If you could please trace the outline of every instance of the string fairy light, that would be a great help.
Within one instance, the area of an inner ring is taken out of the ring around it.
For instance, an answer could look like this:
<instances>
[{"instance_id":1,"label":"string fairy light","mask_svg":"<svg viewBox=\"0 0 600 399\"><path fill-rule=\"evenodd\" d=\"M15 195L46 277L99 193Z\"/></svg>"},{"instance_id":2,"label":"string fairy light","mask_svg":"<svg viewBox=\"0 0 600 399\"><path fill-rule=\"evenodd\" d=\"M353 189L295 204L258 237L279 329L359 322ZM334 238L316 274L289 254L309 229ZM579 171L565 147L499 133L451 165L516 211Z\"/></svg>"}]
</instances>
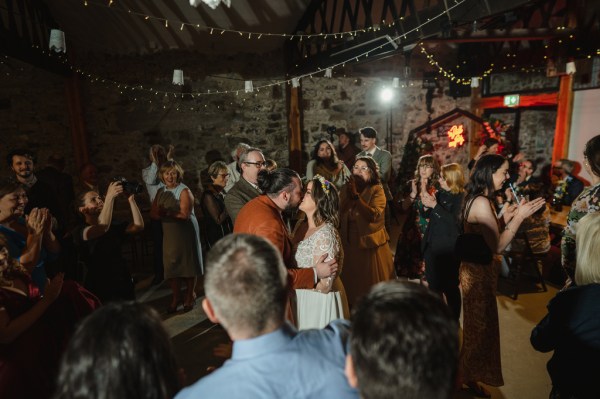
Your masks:
<instances>
[{"instance_id":1,"label":"string fairy light","mask_svg":"<svg viewBox=\"0 0 600 399\"><path fill-rule=\"evenodd\" d=\"M210 95L238 95L243 89L237 88L229 90L224 89L189 92L182 93L181 91L176 92L163 90L159 90L140 84L125 84L90 74L68 63L66 57L62 55L58 55L47 52L43 49L35 45L31 47L40 49L42 53L56 58L74 72L88 78L93 82L101 81L102 83L109 84L116 86L118 91L127 95L128 91L132 93L133 101L137 101L140 92L144 92L151 95L158 96L163 96L170 100L170 94L175 98L182 98L187 95L193 98ZM323 70L319 67L318 70L282 80L274 81L264 84L254 86L254 94L255 98L262 90L262 93L268 93L267 89L276 86L293 85L295 88L302 78L313 78L313 75L322 76L318 73ZM471 84L471 79L463 78L459 78L453 73L442 68L425 49L420 42L422 52L428 57L430 64L435 65L444 76L461 84ZM348 63L362 59L366 59L373 50L381 49L384 45L382 45L375 49L371 49L359 55L340 62L334 65L328 66L332 71L337 68L344 67ZM442 14L430 19L417 27L396 37L392 40L400 42L401 37L405 37L413 32L417 31L427 24L446 14L446 10ZM600 49L596 49L595 53L587 54L587 58L600 55ZM488 70L484 71L483 76L491 74L493 70L493 63ZM400 87L406 87L413 86L413 82L407 83ZM227 77L217 76L211 76L215 78L222 78L227 79ZM458 6L461 3L457 3L454 7ZM243 79L231 79L241 81ZM247 98L242 98L243 102Z\"/></svg>"},{"instance_id":2,"label":"string fairy light","mask_svg":"<svg viewBox=\"0 0 600 399\"><path fill-rule=\"evenodd\" d=\"M256 92L276 86L285 84L290 85L294 79L298 82L304 78L312 78L321 71L321 67L320 69L283 80L272 82L266 84L253 86L253 88ZM143 85L133 86L128 85L105 78L95 77L95 79L102 79L102 83L106 81L115 85L121 85L124 87L132 87L132 90L146 91L155 95L170 95L174 93L181 94L178 92L163 90L157 90L145 87ZM368 58L370 52L375 50L382 49L385 43L376 48L368 50L363 53L332 65L328 66L332 71L337 68L345 66L346 63L350 63L354 61L358 62L362 59ZM215 91L208 90L204 91L191 92L185 94L193 94L197 96L232 94L237 92L237 90L217 90ZM402 33L402 37L417 31L426 25L433 22L446 14L446 10L440 14L432 18L407 32ZM66 65L70 69L74 72L78 73L91 79L94 79L91 74L80 71L80 68L75 67L67 62L67 58L59 57L59 61ZM462 4L466 0L462 0L449 8L448 11ZM400 42L401 34L391 40ZM226 30L221 30L222 35ZM166 26L168 21L164 20Z\"/></svg>"},{"instance_id":3,"label":"string fairy light","mask_svg":"<svg viewBox=\"0 0 600 399\"><path fill-rule=\"evenodd\" d=\"M251 39L260 39L264 36L269 37L280 37L292 40L299 40L316 38L328 40L331 36L334 40L346 38L355 37L359 34L380 31L382 24L390 29L398 25L403 31L402 21L405 21L403 16L387 24L384 19L380 24L378 24L360 29L331 33L327 32L311 33L298 33L294 34L266 32L254 32L242 30L229 29L178 20L170 20L127 8L120 5L113 5L111 0L109 5L98 1L84 0L84 6L91 5L101 7L110 8L114 10L127 13L150 21L154 20L162 23L168 28L169 24L175 25L187 26L205 31L212 35L217 30L220 34L229 33L234 34ZM455 0L455 4L446 10L440 15L446 15L449 11L465 2L467 0ZM428 18L426 22L411 31L419 31L420 27L427 24L440 17L439 15L432 18ZM402 35L406 38L406 33Z\"/></svg>"}]
</instances>

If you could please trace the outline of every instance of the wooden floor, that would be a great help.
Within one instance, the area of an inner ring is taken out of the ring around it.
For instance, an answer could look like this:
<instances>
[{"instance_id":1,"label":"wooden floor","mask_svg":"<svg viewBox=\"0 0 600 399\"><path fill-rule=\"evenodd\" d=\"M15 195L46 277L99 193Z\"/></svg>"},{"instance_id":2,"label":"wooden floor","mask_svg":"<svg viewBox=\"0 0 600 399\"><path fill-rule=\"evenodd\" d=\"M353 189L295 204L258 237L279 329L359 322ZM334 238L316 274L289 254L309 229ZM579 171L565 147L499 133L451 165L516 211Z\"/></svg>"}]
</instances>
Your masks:
<instances>
[{"instance_id":1,"label":"wooden floor","mask_svg":"<svg viewBox=\"0 0 600 399\"><path fill-rule=\"evenodd\" d=\"M556 294L557 289L548 285L548 292L537 292L539 288L525 275L522 292L516 301L509 297L512 287L508 281L501 279L497 299L499 312L501 335L502 364L505 386L498 388L489 387L493 398L520 399L547 399L551 388L550 380L546 371L546 364L551 354L544 354L534 351L529 342L529 337L532 329L545 314L548 301ZM141 272L136 275L139 281L137 288L138 300L149 304L158 310L163 316L165 325L171 336L180 365L186 372L189 385L208 373L207 368L220 366L225 360L229 347L229 340L225 332L220 326L212 324L206 317L200 305L203 294L201 280L197 288L198 298L196 307L189 313L182 312L167 316L165 311L169 303L170 292L164 283L158 286L149 286L152 276ZM456 398L471 398L467 392L458 392ZM394 244L398 234L396 225L391 234Z\"/></svg>"}]
</instances>

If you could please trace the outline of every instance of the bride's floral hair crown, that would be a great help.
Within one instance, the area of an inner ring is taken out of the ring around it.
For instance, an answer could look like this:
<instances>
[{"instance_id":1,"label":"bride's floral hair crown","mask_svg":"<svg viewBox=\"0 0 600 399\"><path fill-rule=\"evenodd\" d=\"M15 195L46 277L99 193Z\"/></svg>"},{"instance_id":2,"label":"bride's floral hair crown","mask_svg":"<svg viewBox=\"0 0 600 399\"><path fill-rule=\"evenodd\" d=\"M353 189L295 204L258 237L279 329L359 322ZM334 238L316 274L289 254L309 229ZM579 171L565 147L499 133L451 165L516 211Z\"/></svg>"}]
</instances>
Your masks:
<instances>
[{"instance_id":1,"label":"bride's floral hair crown","mask_svg":"<svg viewBox=\"0 0 600 399\"><path fill-rule=\"evenodd\" d=\"M314 176L314 179L317 179L320 183L322 188L326 195L328 195L330 191L330 187L331 183L322 176L318 174Z\"/></svg>"}]
</instances>

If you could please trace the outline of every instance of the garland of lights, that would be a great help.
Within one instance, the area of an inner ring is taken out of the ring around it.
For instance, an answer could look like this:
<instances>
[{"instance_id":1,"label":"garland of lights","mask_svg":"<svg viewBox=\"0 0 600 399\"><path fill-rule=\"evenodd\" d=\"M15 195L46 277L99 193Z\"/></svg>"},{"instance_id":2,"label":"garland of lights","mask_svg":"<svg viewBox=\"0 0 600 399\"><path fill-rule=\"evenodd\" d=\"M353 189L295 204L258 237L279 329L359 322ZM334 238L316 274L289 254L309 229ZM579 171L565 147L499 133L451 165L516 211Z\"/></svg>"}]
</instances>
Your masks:
<instances>
[{"instance_id":1,"label":"garland of lights","mask_svg":"<svg viewBox=\"0 0 600 399\"><path fill-rule=\"evenodd\" d=\"M425 49L422 43L419 44L421 51L426 57L430 65L435 66L440 74L452 81L454 81L459 84L467 85L471 85L473 78L480 79L489 75L492 73L494 65L495 64L491 63L489 68L482 73L482 76L475 76L471 78L459 78L451 71L446 70L442 67L439 64L433 57L433 55L429 54ZM457 68L461 68L458 65Z\"/></svg>"},{"instance_id":2,"label":"garland of lights","mask_svg":"<svg viewBox=\"0 0 600 399\"><path fill-rule=\"evenodd\" d=\"M58 60L64 64L72 71L95 82L100 82L114 85L119 90L120 94L124 94L124 90L139 91L150 93L156 96L161 95L168 98L183 98L187 95L193 98L207 95L240 94L247 94L248 92L242 88L234 90L224 90L189 92L156 90L152 88L141 85L124 84L110 79L95 76L69 64L64 56L58 56ZM281 86L286 84L298 87L300 79L308 77L313 78L316 74L324 72L326 77L331 77L331 72L334 68L345 67L345 64L360 60L362 58L368 58L371 52L381 49L383 45L331 66L324 71L319 68L315 71L287 79L268 83L263 85L253 86L249 92L256 91L256 92L276 86ZM217 28L203 27L211 30L217 30L222 34L226 32L246 33L257 35L260 39L260 35L279 36L294 38L310 37L315 36L338 36L342 37L345 33L354 35L358 32L370 30L379 30L379 27L367 28L369 29L347 32L340 32L333 34L296 35L269 33L262 33L238 31ZM437 68L439 72L447 78L458 83L467 85L471 84L471 79L459 78L452 72L444 69L439 64L425 49L420 42L421 51L425 54L429 61L429 63ZM422 27L436 20L464 2L466 0L457 0L454 5L438 15L429 19L417 27L392 39L400 43L400 39L414 32L418 32ZM149 16L129 10L127 12L143 16L147 19L151 18L164 20L168 28L168 20ZM488 76L493 70L493 64L491 64L489 69L483 72L482 76ZM52 52L46 52L44 49L34 45L33 47L41 50L42 54L53 56ZM84 5L92 4L102 6L101 4L84 1ZM110 0L107 7L111 7L114 0ZM600 55L600 49L596 49L595 55ZM408 84L402 84L402 88L409 86ZM558 27L557 30L565 29L563 27ZM587 58L593 57L588 53ZM184 22L181 29L187 24ZM414 86L411 81L410 86ZM137 101L136 97L133 101Z\"/></svg>"},{"instance_id":3,"label":"garland of lights","mask_svg":"<svg viewBox=\"0 0 600 399\"><path fill-rule=\"evenodd\" d=\"M82 69L69 64L64 56L58 56L58 60L68 67L72 71L97 82L110 83L117 86L120 91L127 90L138 91L143 91L157 95L179 97L190 95L193 99L197 96L232 94L239 95L240 93L264 90L275 86L288 84L296 88L299 84L300 79L308 77L311 78L316 74L325 72L326 76L331 76L331 73L334 68L345 67L346 63L358 62L362 58L368 58L371 52L381 49L385 44L370 50L363 53L332 65L324 70L320 68L316 71L310 72L283 80L256 86L251 85L253 89L249 90L242 88L235 90L223 90L190 92L184 93L171 91L159 90L141 85L134 85L117 82L110 79L98 77L84 71ZM446 10L416 27L391 39L400 43L401 37L404 38L414 32L417 32L426 25L445 15L453 9L467 0L460 0ZM41 50L42 54L46 54L47 52L39 47L34 45L33 47ZM52 56L50 51L47 55Z\"/></svg>"},{"instance_id":4,"label":"garland of lights","mask_svg":"<svg viewBox=\"0 0 600 399\"><path fill-rule=\"evenodd\" d=\"M429 64L436 67L440 75L442 75L448 79L459 84L468 85L472 84L472 79L481 79L492 74L494 70L494 63L490 63L489 68L484 71L480 76L474 76L471 78L460 78L452 71L444 68L435 60L433 56L427 52L422 43L419 43L421 51L426 57L428 60ZM512 69L514 70L518 68L520 72L527 73L536 73L546 70L546 65L535 67L533 64L529 67L518 67L513 64ZM584 58L590 59L594 56L600 56L600 48L595 50L595 52L591 54L583 54ZM516 54L507 53L506 57L516 57ZM556 28L557 31L565 30L565 27L561 26ZM569 35L569 40L574 40L575 36L573 34ZM543 59L548 61L551 57L544 55ZM563 44L563 39L557 39L558 44ZM549 49L550 45L545 43L544 48ZM509 68L503 65L502 70L505 71ZM576 51L581 51L581 48L577 48ZM460 68L459 64L456 68Z\"/></svg>"},{"instance_id":5,"label":"garland of lights","mask_svg":"<svg viewBox=\"0 0 600 399\"><path fill-rule=\"evenodd\" d=\"M404 16L386 24L385 19L379 24L366 28L332 33L292 34L283 33L261 32L255 32L240 30L229 29L201 24L186 22L179 20L172 20L162 17L158 17L130 9L118 8L113 6L115 0L109 0L107 4L86 0L82 1L85 7L90 5L109 8L140 17L147 21L156 21L162 23L167 29L171 26L179 26L179 30L183 30L185 27L205 31L212 35L234 34L249 39L260 39L263 37L279 37L291 40L300 40L318 38L327 40L331 38L335 39L356 36L362 33L381 31L381 25L385 25L389 28L395 27L397 23L404 21ZM455 4L442 14L445 14L455 7L467 0L455 0Z\"/></svg>"},{"instance_id":6,"label":"garland of lights","mask_svg":"<svg viewBox=\"0 0 600 399\"><path fill-rule=\"evenodd\" d=\"M225 100L221 105L207 102L190 106L178 100L183 100L188 93L177 93L178 95L161 97L155 96L149 99L140 99L137 95L133 86L128 87L133 91L130 93L126 91L123 85L108 79L88 74L80 74L81 76L88 77L91 83L110 85L118 89L120 95L126 96L131 101L137 103L145 101L152 105L157 104L159 108L166 109L174 109L177 111L195 111L211 109L226 110L230 106L235 106L236 110L248 104L257 105L248 100L256 98L261 94L271 93L266 90L259 92L249 93L241 92L239 96L239 102L235 102L230 100ZM0 58L0 66L4 65L11 70L24 69L10 65L8 56L3 54ZM420 81L408 81L400 86L403 88L420 86ZM374 86L378 86L382 83L375 79L373 80L362 81L361 85ZM227 77L208 75L212 78L221 79L243 81L243 79L236 79ZM356 84L361 80L355 79L353 84ZM10 76L12 72L6 72L6 76ZM201 99L197 95L196 100ZM342 76L346 79L346 74ZM46 53L50 56L52 53ZM315 78L311 77L311 81Z\"/></svg>"}]
</instances>

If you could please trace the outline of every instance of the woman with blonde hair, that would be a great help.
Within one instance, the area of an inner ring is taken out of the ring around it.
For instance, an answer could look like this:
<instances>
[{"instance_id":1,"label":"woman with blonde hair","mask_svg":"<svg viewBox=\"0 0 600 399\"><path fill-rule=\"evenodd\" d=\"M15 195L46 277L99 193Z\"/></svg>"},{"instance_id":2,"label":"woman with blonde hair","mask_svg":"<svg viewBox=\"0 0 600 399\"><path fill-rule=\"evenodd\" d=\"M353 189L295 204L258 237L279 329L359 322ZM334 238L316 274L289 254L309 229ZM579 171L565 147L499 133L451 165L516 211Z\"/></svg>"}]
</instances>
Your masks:
<instances>
[{"instance_id":1,"label":"woman with blonde hair","mask_svg":"<svg viewBox=\"0 0 600 399\"><path fill-rule=\"evenodd\" d=\"M163 244L163 260L166 280L168 280L172 291L172 298L171 303L167 309L167 314L175 313L181 301L181 281L185 283L187 291L183 306L184 311L189 311L193 309L196 297L195 288L198 275L202 274L203 266L198 223L194 211L194 198L189 188L182 183L184 172L180 165L174 161L167 161L159 169L159 177L164 185L158 192L152 205L151 216L160 217L162 223L164 235Z\"/></svg>"},{"instance_id":2,"label":"woman with blonde hair","mask_svg":"<svg viewBox=\"0 0 600 399\"><path fill-rule=\"evenodd\" d=\"M423 256L426 266L425 271L428 285L430 289L445 297L447 303L457 320L460 318L461 304L458 276L460 261L454 254L454 246L460 231L460 213L464 195L464 187L465 183L463 170L460 164L454 163L442 166L439 181L440 188L434 196L425 191L421 192L421 201L423 205L431 210L428 224L421 245Z\"/></svg>"},{"instance_id":3,"label":"woman with blonde hair","mask_svg":"<svg viewBox=\"0 0 600 399\"><path fill-rule=\"evenodd\" d=\"M600 370L600 301L600 242L597 238L600 234L600 213L591 213L579 220L576 239L576 258L575 281L576 285L559 292L548 304L548 313L532 331L531 342L535 349L542 352L555 351L547 366L553 387L549 398L600 398L600 387L597 382Z\"/></svg>"},{"instance_id":4,"label":"woman with blonde hair","mask_svg":"<svg viewBox=\"0 0 600 399\"><path fill-rule=\"evenodd\" d=\"M339 224L339 199L337 190L333 184L320 175L316 175L306 184L306 192L298 208L307 215L308 227L297 247L295 253L295 259L299 268L313 267L320 262L323 255L327 254L326 261L336 258L338 265L338 274L320 280L314 290L297 289L297 316L296 321L299 329L322 328L335 319L349 317L348 305L344 287L339 277L343 266L343 250L341 246L341 240L337 228Z\"/></svg>"}]
</instances>

